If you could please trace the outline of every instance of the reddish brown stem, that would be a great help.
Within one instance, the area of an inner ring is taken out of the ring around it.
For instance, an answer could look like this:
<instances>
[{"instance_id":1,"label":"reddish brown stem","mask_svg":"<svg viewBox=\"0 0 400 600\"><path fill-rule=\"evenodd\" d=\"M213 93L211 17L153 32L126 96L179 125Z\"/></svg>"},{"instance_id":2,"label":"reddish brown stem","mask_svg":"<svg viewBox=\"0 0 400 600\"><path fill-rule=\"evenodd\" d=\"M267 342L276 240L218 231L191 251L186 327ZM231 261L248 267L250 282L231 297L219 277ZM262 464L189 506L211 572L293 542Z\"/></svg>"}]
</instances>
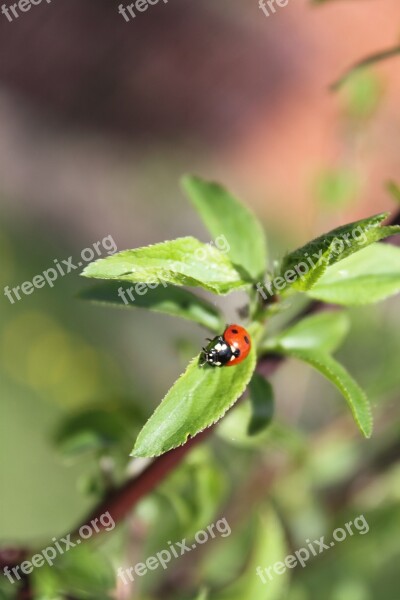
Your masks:
<instances>
[{"instance_id":1,"label":"reddish brown stem","mask_svg":"<svg viewBox=\"0 0 400 600\"><path fill-rule=\"evenodd\" d=\"M90 525L93 520L98 519L105 513L109 512L116 524L125 518L133 507L145 496L152 491L160 483L164 480L166 476L180 464L188 452L196 445L202 442L205 438L209 436L213 428L210 427L191 439L184 445L168 452L157 458L138 476L128 481L119 488L110 492L75 531L72 536L78 534L79 528L83 525ZM99 522L98 527L105 529Z\"/></svg>"},{"instance_id":2,"label":"reddish brown stem","mask_svg":"<svg viewBox=\"0 0 400 600\"><path fill-rule=\"evenodd\" d=\"M76 529L71 536L77 535L80 528L86 525L91 526L92 521L99 518L105 513L109 512L116 524L125 518L139 500L155 489L160 482L179 465L192 448L206 439L214 431L214 425L188 441L185 445L175 449L155 459L140 475L124 484L119 488L109 493L95 508L90 514ZM11 549L0 551L0 568L7 566L11 567L20 563L30 553L25 549ZM284 357L271 354L259 360L257 370L266 377L272 375L284 361ZM313 302L306 310L306 315L320 310L322 306L321 302ZM391 224L400 223L400 212L394 216ZM98 527L105 529L98 521ZM393 237L389 240L393 243ZM400 236L395 239L396 243Z\"/></svg>"}]
</instances>

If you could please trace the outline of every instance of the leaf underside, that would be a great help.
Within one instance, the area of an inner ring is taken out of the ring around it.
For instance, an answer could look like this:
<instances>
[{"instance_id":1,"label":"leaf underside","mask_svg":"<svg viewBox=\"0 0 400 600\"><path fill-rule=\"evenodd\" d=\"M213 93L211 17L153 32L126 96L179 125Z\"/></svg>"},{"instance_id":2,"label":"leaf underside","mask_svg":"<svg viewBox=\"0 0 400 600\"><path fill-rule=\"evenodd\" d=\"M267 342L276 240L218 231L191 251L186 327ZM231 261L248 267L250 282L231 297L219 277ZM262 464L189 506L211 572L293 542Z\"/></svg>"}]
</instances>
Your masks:
<instances>
[{"instance_id":1,"label":"leaf underside","mask_svg":"<svg viewBox=\"0 0 400 600\"><path fill-rule=\"evenodd\" d=\"M146 284L132 284L125 282L108 281L97 285L81 292L79 297L96 303L123 308L143 308L153 311L187 319L195 322L217 333L221 331L225 322L218 309L209 302L180 287L160 284L154 289L149 288Z\"/></svg>"}]
</instances>

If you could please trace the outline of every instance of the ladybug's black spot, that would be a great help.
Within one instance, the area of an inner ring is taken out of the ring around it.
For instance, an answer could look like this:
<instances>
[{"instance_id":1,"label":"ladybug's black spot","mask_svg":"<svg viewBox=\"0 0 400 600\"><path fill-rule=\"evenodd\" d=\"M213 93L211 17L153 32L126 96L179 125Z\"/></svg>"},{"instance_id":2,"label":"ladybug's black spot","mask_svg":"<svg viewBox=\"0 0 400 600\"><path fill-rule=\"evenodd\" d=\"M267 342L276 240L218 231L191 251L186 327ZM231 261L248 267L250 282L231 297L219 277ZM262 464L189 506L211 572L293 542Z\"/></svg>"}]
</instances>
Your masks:
<instances>
[{"instance_id":1,"label":"ladybug's black spot","mask_svg":"<svg viewBox=\"0 0 400 600\"><path fill-rule=\"evenodd\" d=\"M238 330L236 329L232 329L232 333L237 334L238 332Z\"/></svg>"},{"instance_id":2,"label":"ladybug's black spot","mask_svg":"<svg viewBox=\"0 0 400 600\"><path fill-rule=\"evenodd\" d=\"M248 346L250 342L248 337L247 337L245 334L244 339L247 345L248 343Z\"/></svg>"}]
</instances>

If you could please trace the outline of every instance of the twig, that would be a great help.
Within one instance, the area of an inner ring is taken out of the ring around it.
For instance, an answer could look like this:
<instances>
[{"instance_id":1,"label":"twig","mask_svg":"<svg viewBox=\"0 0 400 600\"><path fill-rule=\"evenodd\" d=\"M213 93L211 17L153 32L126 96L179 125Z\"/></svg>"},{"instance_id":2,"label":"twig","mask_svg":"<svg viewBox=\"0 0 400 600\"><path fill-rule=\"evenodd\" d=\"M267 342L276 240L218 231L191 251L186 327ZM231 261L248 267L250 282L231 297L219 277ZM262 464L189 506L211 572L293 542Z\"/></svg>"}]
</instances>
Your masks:
<instances>
[{"instance_id":1,"label":"twig","mask_svg":"<svg viewBox=\"0 0 400 600\"><path fill-rule=\"evenodd\" d=\"M217 425L213 425L191 439L184 445L168 452L157 458L138 476L128 481L119 488L108 493L105 497L72 533L71 537L78 534L80 528L85 525L91 526L91 521L100 518L104 513L109 512L115 523L121 522L138 502L142 498L155 489L165 478L172 471L180 464L193 447L202 442L211 435ZM271 354L260 359L257 365L257 370L268 378L285 362L285 357ZM26 549L16 549L0 550L0 568L7 566L11 567L20 563L30 552ZM313 302L304 310L307 315L320 311L325 306L320 302ZM400 222L400 211L392 219L391 224L396 224ZM98 520L97 527L105 529Z\"/></svg>"},{"instance_id":2,"label":"twig","mask_svg":"<svg viewBox=\"0 0 400 600\"><path fill-rule=\"evenodd\" d=\"M214 427L210 427L191 439L184 445L168 452L157 458L139 475L133 479L129 480L119 488L112 490L78 527L73 533L72 537L77 534L82 525L86 525L90 526L92 520L97 519L102 515L108 511L112 517L115 523L122 521L128 514L133 507L145 496L164 480L167 475L178 466L194 446L202 442L205 438L209 436ZM101 523L97 523L101 531Z\"/></svg>"},{"instance_id":3,"label":"twig","mask_svg":"<svg viewBox=\"0 0 400 600\"><path fill-rule=\"evenodd\" d=\"M374 64L393 57L399 55L400 55L400 46L395 46L395 47L388 49L384 51L378 52L360 61L347 70L340 78L330 85L330 89L333 91L337 91L353 73Z\"/></svg>"}]
</instances>

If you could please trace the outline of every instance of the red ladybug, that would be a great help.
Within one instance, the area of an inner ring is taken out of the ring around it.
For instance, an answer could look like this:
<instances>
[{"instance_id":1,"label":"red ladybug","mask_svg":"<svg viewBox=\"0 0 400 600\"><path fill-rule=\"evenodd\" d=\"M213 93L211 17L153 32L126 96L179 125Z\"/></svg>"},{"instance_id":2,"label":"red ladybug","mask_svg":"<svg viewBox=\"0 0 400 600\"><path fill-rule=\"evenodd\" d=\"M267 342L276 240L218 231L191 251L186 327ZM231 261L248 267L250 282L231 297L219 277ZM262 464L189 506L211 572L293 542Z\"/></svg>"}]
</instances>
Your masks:
<instances>
[{"instance_id":1,"label":"red ladybug","mask_svg":"<svg viewBox=\"0 0 400 600\"><path fill-rule=\"evenodd\" d=\"M209 339L209 344L203 349L201 366L208 364L216 367L233 366L243 361L249 354L251 347L251 339L249 333L242 327L235 324L227 326L223 334L212 339Z\"/></svg>"}]
</instances>

